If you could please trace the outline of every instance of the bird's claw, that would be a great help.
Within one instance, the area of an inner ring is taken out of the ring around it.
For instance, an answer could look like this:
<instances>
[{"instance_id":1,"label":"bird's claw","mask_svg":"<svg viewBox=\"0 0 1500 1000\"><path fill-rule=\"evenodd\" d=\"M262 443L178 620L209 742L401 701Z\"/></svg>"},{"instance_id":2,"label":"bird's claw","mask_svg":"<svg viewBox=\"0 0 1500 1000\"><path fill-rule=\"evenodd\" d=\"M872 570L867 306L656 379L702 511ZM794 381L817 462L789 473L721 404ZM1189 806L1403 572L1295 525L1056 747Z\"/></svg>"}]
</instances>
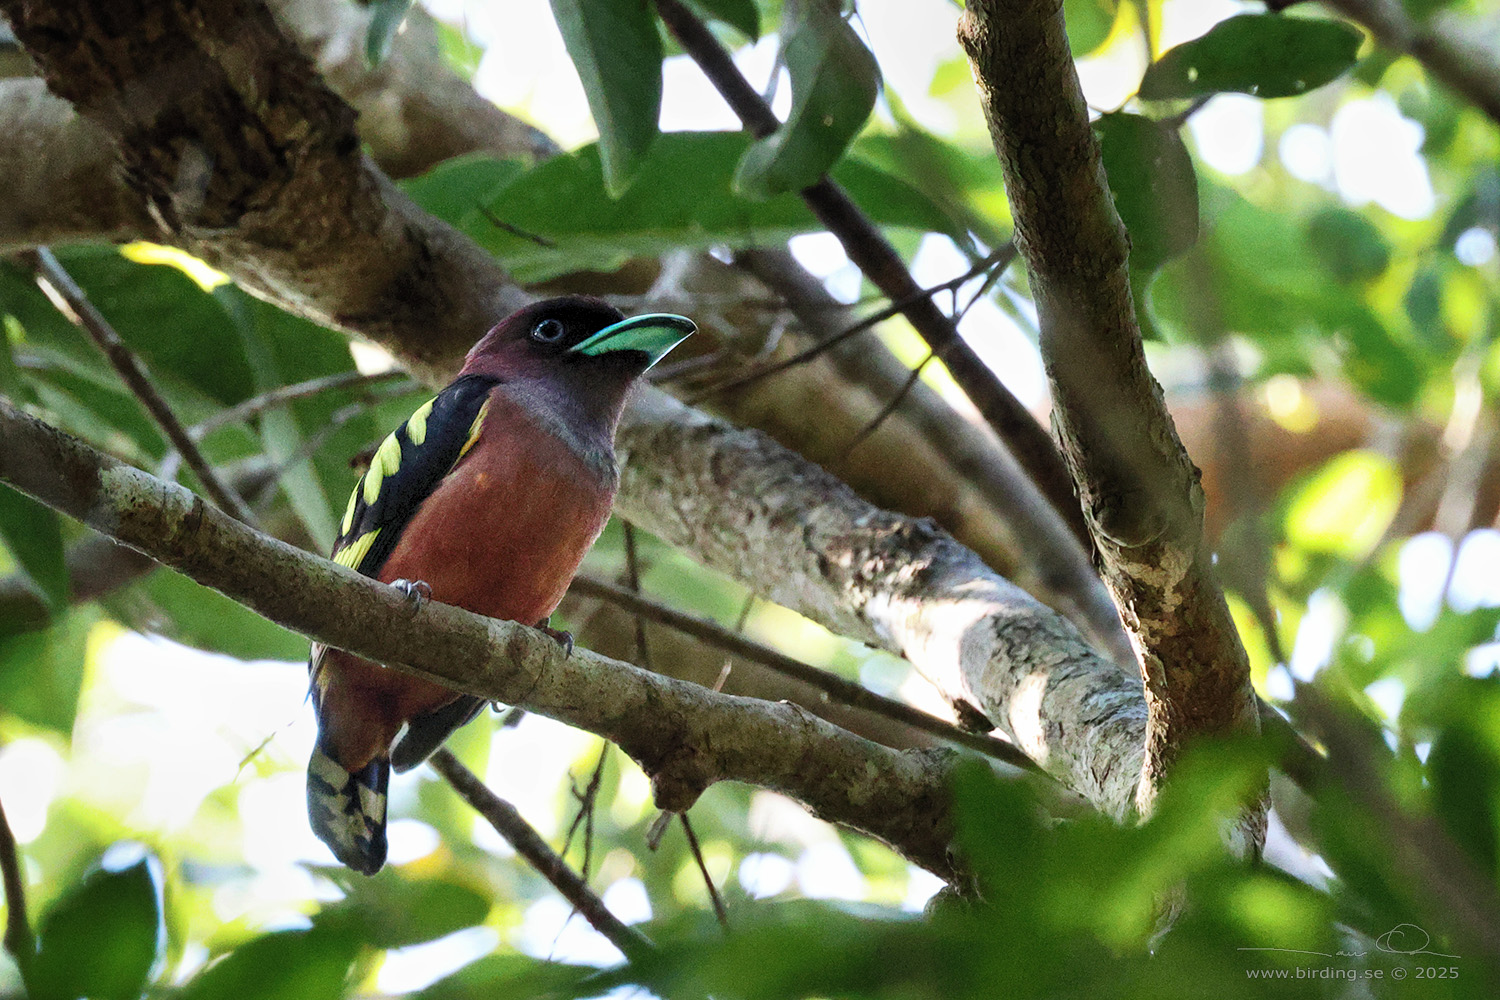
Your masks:
<instances>
[{"instance_id":1,"label":"bird's claw","mask_svg":"<svg viewBox=\"0 0 1500 1000\"><path fill-rule=\"evenodd\" d=\"M569 631L550 628L550 616L538 622L535 627L546 634L563 647L565 658L570 657L575 645L573 637Z\"/></svg>"},{"instance_id":2,"label":"bird's claw","mask_svg":"<svg viewBox=\"0 0 1500 1000\"><path fill-rule=\"evenodd\" d=\"M401 578L391 582L390 586L401 591L412 605L414 612L420 609L423 604L432 597L432 591L430 585L423 580L411 581Z\"/></svg>"}]
</instances>

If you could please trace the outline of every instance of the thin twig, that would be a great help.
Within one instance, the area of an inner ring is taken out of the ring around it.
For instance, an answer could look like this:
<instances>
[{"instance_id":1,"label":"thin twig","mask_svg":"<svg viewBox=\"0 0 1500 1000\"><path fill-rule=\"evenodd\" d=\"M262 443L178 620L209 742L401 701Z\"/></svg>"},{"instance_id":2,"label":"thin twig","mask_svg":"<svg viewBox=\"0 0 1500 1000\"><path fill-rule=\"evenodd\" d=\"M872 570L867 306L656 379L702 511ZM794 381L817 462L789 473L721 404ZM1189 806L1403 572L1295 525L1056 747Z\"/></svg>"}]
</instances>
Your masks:
<instances>
[{"instance_id":1,"label":"thin twig","mask_svg":"<svg viewBox=\"0 0 1500 1000\"><path fill-rule=\"evenodd\" d=\"M953 290L991 269L1001 274L1018 255L1013 242L1008 242L967 271L954 278L920 291L914 296L895 302L865 317L827 338L783 360L715 384L687 399L689 405L694 405L711 396L755 382L811 360L848 339L900 314L918 299L926 299L945 291Z\"/></svg>"},{"instance_id":2,"label":"thin twig","mask_svg":"<svg viewBox=\"0 0 1500 1000\"><path fill-rule=\"evenodd\" d=\"M891 415L916 385L928 364L937 357L936 353L929 351L923 359L913 369L901 387L882 407L880 411L856 433L839 454L837 461L842 462L864 441L874 433Z\"/></svg>"},{"instance_id":3,"label":"thin twig","mask_svg":"<svg viewBox=\"0 0 1500 1000\"><path fill-rule=\"evenodd\" d=\"M652 944L643 934L624 923L609 911L601 899L587 884L545 841L511 804L497 796L445 748L437 751L429 760L430 765L449 782L458 794L494 827L519 855L554 886L591 925L629 958L652 949Z\"/></svg>"},{"instance_id":4,"label":"thin twig","mask_svg":"<svg viewBox=\"0 0 1500 1000\"><path fill-rule=\"evenodd\" d=\"M729 930L728 916L724 902L707 868L698 840L686 813L681 813L680 817L683 829L692 854L708 891L717 920L726 934Z\"/></svg>"},{"instance_id":5,"label":"thin twig","mask_svg":"<svg viewBox=\"0 0 1500 1000\"><path fill-rule=\"evenodd\" d=\"M901 311L931 350L942 352L950 374L1085 547L1091 543L1072 480L1050 435L959 335L951 320L921 290L898 253L877 227L839 185L826 176L800 192L804 201L828 231L837 237L850 259L892 303L912 300ZM675 39L702 70L751 132L761 139L774 133L780 124L771 109L740 72L725 49L704 23L678 0L655 0L657 11Z\"/></svg>"},{"instance_id":6,"label":"thin twig","mask_svg":"<svg viewBox=\"0 0 1500 1000\"><path fill-rule=\"evenodd\" d=\"M992 737L967 732L947 722L903 703L877 694L855 683L794 659L707 620L679 612L605 581L580 575L573 580L572 589L578 593L607 600L647 619L693 637L714 647L792 678L824 692L836 701L882 715L950 742L970 748L1011 765L1031 771L1040 771L1039 766L1012 744Z\"/></svg>"},{"instance_id":7,"label":"thin twig","mask_svg":"<svg viewBox=\"0 0 1500 1000\"><path fill-rule=\"evenodd\" d=\"M91 336L125 383L145 407L198 478L210 499L223 510L246 524L256 525L254 515L241 498L227 487L205 458L169 405L154 386L140 361L48 249L43 246L25 256L35 272L38 284L64 316Z\"/></svg>"},{"instance_id":8,"label":"thin twig","mask_svg":"<svg viewBox=\"0 0 1500 1000\"><path fill-rule=\"evenodd\" d=\"M639 594L641 589L640 582L640 572L634 526L628 521L622 521L627 584L632 592ZM654 671L642 616L638 613L633 615L636 647L640 663L645 669Z\"/></svg>"},{"instance_id":9,"label":"thin twig","mask_svg":"<svg viewBox=\"0 0 1500 1000\"><path fill-rule=\"evenodd\" d=\"M27 915L24 875L21 870L17 843L4 812L0 805L0 874L3 878L7 915L7 925L3 941L4 947L13 957L24 978L35 954L35 942Z\"/></svg>"},{"instance_id":10,"label":"thin twig","mask_svg":"<svg viewBox=\"0 0 1500 1000\"><path fill-rule=\"evenodd\" d=\"M602 742L600 753L589 781L581 793L573 783L573 794L579 803L579 810L571 823L565 836L561 854L565 857L580 826L584 829L583 858L580 868L583 879L588 880L591 870L595 806L611 744L607 740Z\"/></svg>"},{"instance_id":11,"label":"thin twig","mask_svg":"<svg viewBox=\"0 0 1500 1000\"><path fill-rule=\"evenodd\" d=\"M192 437L200 440L221 427L246 421L266 411L290 402L342 389L372 387L385 382L410 378L404 371L394 369L373 374L350 371L312 379L271 390L220 411L187 429Z\"/></svg>"}]
</instances>

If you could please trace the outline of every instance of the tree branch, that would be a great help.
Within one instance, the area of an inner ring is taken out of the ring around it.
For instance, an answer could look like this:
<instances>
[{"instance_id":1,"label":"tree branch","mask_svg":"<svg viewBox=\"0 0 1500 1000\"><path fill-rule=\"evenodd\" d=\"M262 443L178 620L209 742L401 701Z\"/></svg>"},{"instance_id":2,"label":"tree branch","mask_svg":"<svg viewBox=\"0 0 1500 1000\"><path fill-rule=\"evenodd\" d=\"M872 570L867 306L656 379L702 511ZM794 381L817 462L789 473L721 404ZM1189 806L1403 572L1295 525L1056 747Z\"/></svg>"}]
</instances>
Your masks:
<instances>
[{"instance_id":1,"label":"tree branch","mask_svg":"<svg viewBox=\"0 0 1500 1000\"><path fill-rule=\"evenodd\" d=\"M858 684L795 659L708 620L680 612L644 597L633 591L590 577L581 576L574 579L569 592L606 599L642 619L663 625L693 637L711 646L802 682L845 704L879 714L949 742L964 746L1018 768L1034 771L1036 764L1009 743L963 729L904 703L877 694Z\"/></svg>"},{"instance_id":2,"label":"tree branch","mask_svg":"<svg viewBox=\"0 0 1500 1000\"><path fill-rule=\"evenodd\" d=\"M127 186L146 202L158 241L175 244L230 274L242 286L302 315L390 344L405 327L425 330L421 343L407 342L404 354L429 381L442 382L452 358L461 355L494 320L525 303L528 297L464 237L420 210L362 156L352 110L323 84L309 60L279 29L260 0L139 0L55 5L44 0L0 0L0 9L36 61L49 87L100 127L119 150Z\"/></svg>"},{"instance_id":3,"label":"tree branch","mask_svg":"<svg viewBox=\"0 0 1500 1000\"><path fill-rule=\"evenodd\" d=\"M864 501L834 477L753 431L736 429L656 392L640 393L622 423L616 448L622 459L622 483L616 506L624 516L715 569L840 634L905 656L954 706L968 706L988 718L1044 769L1109 816L1130 814L1141 764L1146 715L1139 680L1095 652L1070 623L992 571L929 521L892 515Z\"/></svg>"},{"instance_id":4,"label":"tree branch","mask_svg":"<svg viewBox=\"0 0 1500 1000\"><path fill-rule=\"evenodd\" d=\"M839 239L849 257L892 303L906 303L902 312L930 349L939 355L952 376L1084 546L1090 543L1068 473L1047 433L958 334L955 325L920 288L889 241L837 184L826 176L800 194L825 227ZM754 135L765 138L776 130L779 124L765 100L751 87L717 39L696 16L677 0L654 0L659 14L666 26Z\"/></svg>"},{"instance_id":5,"label":"tree branch","mask_svg":"<svg viewBox=\"0 0 1500 1000\"><path fill-rule=\"evenodd\" d=\"M490 823L521 857L558 890L561 895L600 933L629 958L651 949L652 943L642 934L615 917L581 877L546 842L510 803L496 795L446 748L441 748L428 760L429 765L443 777L465 801Z\"/></svg>"},{"instance_id":6,"label":"tree branch","mask_svg":"<svg viewBox=\"0 0 1500 1000\"><path fill-rule=\"evenodd\" d=\"M35 942L27 915L24 873L21 868L17 842L3 810L0 804L0 879L3 883L7 914L7 924L3 944L10 954L25 977L35 953Z\"/></svg>"},{"instance_id":7,"label":"tree branch","mask_svg":"<svg viewBox=\"0 0 1500 1000\"><path fill-rule=\"evenodd\" d=\"M948 847L952 828L947 786L953 751L895 751L850 734L795 706L724 695L576 648L570 657L550 637L529 627L488 619L431 600L415 610L402 592L256 532L181 488L119 462L0 401L0 480L218 591L276 622L324 643L485 699L519 706L595 733L620 745L651 777L659 806L681 812L716 780L738 780L777 790L805 803L814 814L882 840L909 860L949 880L958 876Z\"/></svg>"},{"instance_id":8,"label":"tree branch","mask_svg":"<svg viewBox=\"0 0 1500 1000\"><path fill-rule=\"evenodd\" d=\"M1160 785L1185 743L1196 736L1257 730L1257 712L1247 661L1202 541L1202 495L1197 472L1180 443L1159 389L1146 365L1128 281L1126 236L1110 196L1064 29L1062 9L1054 0L973 0L960 21L958 33L973 65L988 124L1003 169L1019 247L1028 267L1041 325L1041 346L1054 396L1054 424L1084 507L1106 580L1138 651L1150 715L1138 805L1149 813ZM1264 837L1264 810L1247 812L1237 848L1253 852Z\"/></svg>"}]
</instances>

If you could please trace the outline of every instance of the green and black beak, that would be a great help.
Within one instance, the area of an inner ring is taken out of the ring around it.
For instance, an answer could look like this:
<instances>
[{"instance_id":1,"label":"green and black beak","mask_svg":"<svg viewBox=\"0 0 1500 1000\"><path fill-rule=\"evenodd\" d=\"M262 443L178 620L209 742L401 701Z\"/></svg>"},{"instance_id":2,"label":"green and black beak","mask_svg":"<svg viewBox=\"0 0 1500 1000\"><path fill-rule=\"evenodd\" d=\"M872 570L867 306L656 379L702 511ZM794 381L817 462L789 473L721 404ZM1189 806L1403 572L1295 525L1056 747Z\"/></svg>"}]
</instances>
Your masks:
<instances>
[{"instance_id":1,"label":"green and black beak","mask_svg":"<svg viewBox=\"0 0 1500 1000\"><path fill-rule=\"evenodd\" d=\"M635 351L643 353L648 357L647 370L695 331L697 326L687 318L672 314L645 314L629 318L604 328L570 348L568 352L594 356L619 351Z\"/></svg>"}]
</instances>

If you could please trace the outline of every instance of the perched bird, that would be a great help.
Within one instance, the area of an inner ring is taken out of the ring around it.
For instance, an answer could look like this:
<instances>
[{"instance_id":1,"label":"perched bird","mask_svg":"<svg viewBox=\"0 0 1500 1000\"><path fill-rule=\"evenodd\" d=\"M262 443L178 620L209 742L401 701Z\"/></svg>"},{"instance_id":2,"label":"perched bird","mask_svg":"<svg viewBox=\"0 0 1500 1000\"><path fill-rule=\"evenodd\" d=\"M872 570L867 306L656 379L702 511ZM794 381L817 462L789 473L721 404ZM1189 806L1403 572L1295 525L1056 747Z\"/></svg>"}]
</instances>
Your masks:
<instances>
[{"instance_id":1,"label":"perched bird","mask_svg":"<svg viewBox=\"0 0 1500 1000\"><path fill-rule=\"evenodd\" d=\"M544 626L609 516L618 481L612 439L633 381L696 329L689 319L660 313L627 319L614 307L593 298L567 297L538 302L505 318L473 346L458 377L383 441L350 499L331 558L365 575L488 616ZM308 768L307 794L311 826L341 862L368 875L379 871L386 858L386 790L391 767L401 772L422 763L451 733L481 712L484 702L341 651L314 644L308 669L319 734Z\"/></svg>"}]
</instances>

